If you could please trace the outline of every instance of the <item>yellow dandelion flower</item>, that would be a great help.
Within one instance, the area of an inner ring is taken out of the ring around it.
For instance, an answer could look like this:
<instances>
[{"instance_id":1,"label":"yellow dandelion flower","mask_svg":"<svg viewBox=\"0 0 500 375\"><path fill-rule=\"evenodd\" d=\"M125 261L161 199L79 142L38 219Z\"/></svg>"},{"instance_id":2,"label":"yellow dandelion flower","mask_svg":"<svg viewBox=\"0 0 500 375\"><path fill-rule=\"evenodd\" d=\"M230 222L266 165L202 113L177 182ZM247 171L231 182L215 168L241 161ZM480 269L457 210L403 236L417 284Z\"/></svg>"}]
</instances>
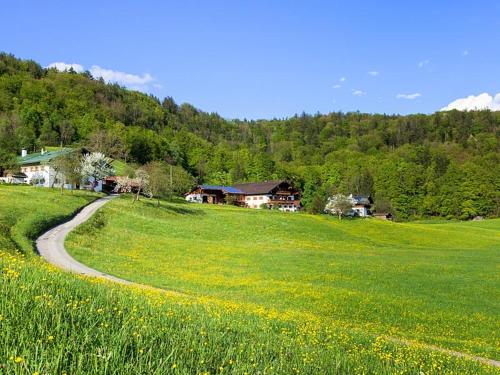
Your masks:
<instances>
[{"instance_id":1,"label":"yellow dandelion flower","mask_svg":"<svg viewBox=\"0 0 500 375\"><path fill-rule=\"evenodd\" d=\"M23 362L23 358L18 356L16 358L15 356L14 362L17 363L21 363Z\"/></svg>"},{"instance_id":2,"label":"yellow dandelion flower","mask_svg":"<svg viewBox=\"0 0 500 375\"><path fill-rule=\"evenodd\" d=\"M174 369L177 367L176 363L174 363L171 368Z\"/></svg>"}]
</instances>

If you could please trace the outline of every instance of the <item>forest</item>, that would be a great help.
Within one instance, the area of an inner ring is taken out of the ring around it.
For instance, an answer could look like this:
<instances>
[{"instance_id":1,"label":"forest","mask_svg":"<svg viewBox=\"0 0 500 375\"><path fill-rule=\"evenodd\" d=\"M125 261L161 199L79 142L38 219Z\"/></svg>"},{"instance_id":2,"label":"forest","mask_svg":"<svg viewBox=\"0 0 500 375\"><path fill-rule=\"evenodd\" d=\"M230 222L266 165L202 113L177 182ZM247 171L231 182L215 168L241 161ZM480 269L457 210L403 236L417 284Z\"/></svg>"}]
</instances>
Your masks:
<instances>
[{"instance_id":1,"label":"forest","mask_svg":"<svg viewBox=\"0 0 500 375\"><path fill-rule=\"evenodd\" d=\"M187 103L177 104L171 96L162 99L93 78L90 73L61 72L44 68L32 60L22 60L6 53L0 53L0 170L15 168L15 158L23 147L33 152L49 146L81 146L133 165L143 165L152 161L161 161L185 170L199 183L224 184L285 178L293 182L303 191L303 206L311 213L321 213L329 196L335 193L369 194L374 198L376 210L393 213L399 221L435 217L466 220L477 216L496 217L500 215L500 155L499 150L500 112L482 111L459 112L455 111L408 115L351 113L299 114L289 118L261 120L226 119L215 113L204 112Z\"/></svg>"}]
</instances>

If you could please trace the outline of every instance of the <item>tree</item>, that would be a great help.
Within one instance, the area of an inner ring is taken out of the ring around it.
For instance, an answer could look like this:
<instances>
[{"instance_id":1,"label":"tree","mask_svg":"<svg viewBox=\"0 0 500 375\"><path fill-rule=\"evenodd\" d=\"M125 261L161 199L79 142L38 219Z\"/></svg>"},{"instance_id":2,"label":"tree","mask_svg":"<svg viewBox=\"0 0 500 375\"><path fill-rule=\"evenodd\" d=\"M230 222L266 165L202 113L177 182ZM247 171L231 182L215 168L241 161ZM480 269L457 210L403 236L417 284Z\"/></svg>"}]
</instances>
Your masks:
<instances>
[{"instance_id":1,"label":"tree","mask_svg":"<svg viewBox=\"0 0 500 375\"><path fill-rule=\"evenodd\" d=\"M75 129L72 124L67 121L62 121L59 125L60 143L61 147L70 144L75 134Z\"/></svg>"},{"instance_id":2,"label":"tree","mask_svg":"<svg viewBox=\"0 0 500 375\"><path fill-rule=\"evenodd\" d=\"M120 127L118 126L115 131L99 130L91 133L88 137L86 144L90 150L94 152L98 152L105 153L109 155L114 158L126 158L127 154L124 146L122 137L119 134Z\"/></svg>"},{"instance_id":3,"label":"tree","mask_svg":"<svg viewBox=\"0 0 500 375\"><path fill-rule=\"evenodd\" d=\"M389 213L394 214L393 209L390 200L382 193L377 193L375 197L374 206L374 211L378 213L384 213L388 214Z\"/></svg>"},{"instance_id":4,"label":"tree","mask_svg":"<svg viewBox=\"0 0 500 375\"><path fill-rule=\"evenodd\" d=\"M325 206L325 197L320 192L316 192L313 197L308 207L308 212L315 214L319 214L323 212L324 212Z\"/></svg>"},{"instance_id":5,"label":"tree","mask_svg":"<svg viewBox=\"0 0 500 375\"><path fill-rule=\"evenodd\" d=\"M81 161L79 171L81 176L85 179L89 180L93 185L95 187L98 181L103 179L108 176L114 175L115 171L111 164L112 160L104 155L103 153L97 152L84 155Z\"/></svg>"},{"instance_id":6,"label":"tree","mask_svg":"<svg viewBox=\"0 0 500 375\"><path fill-rule=\"evenodd\" d=\"M136 193L134 197L134 202L138 201L140 197L141 191L143 195L149 196L151 195L150 190L150 179L149 175L145 169L144 168L140 168L136 170L135 175L134 181L136 185L137 189Z\"/></svg>"},{"instance_id":7,"label":"tree","mask_svg":"<svg viewBox=\"0 0 500 375\"><path fill-rule=\"evenodd\" d=\"M179 166L169 166L172 186L172 194L175 195L180 196L192 189L195 184L195 180L193 176L186 171L186 170Z\"/></svg>"},{"instance_id":8,"label":"tree","mask_svg":"<svg viewBox=\"0 0 500 375\"><path fill-rule=\"evenodd\" d=\"M164 163L158 162L149 162L144 168L148 176L148 180L149 190L151 197L157 198L157 206L160 206L160 197L171 197L173 193L172 182L167 174L167 167Z\"/></svg>"},{"instance_id":9,"label":"tree","mask_svg":"<svg viewBox=\"0 0 500 375\"><path fill-rule=\"evenodd\" d=\"M50 161L50 166L54 169L56 173L52 187L54 186L57 177L61 178L61 193L62 195L64 190L64 186L69 180L75 186L81 176L79 172L81 164L81 158L79 152L75 150L72 151L67 153Z\"/></svg>"},{"instance_id":10,"label":"tree","mask_svg":"<svg viewBox=\"0 0 500 375\"><path fill-rule=\"evenodd\" d=\"M328 202L324 210L325 212L333 214L337 214L339 219L341 220L343 215L347 214L352 208L352 200L344 194L336 194L328 199Z\"/></svg>"}]
</instances>

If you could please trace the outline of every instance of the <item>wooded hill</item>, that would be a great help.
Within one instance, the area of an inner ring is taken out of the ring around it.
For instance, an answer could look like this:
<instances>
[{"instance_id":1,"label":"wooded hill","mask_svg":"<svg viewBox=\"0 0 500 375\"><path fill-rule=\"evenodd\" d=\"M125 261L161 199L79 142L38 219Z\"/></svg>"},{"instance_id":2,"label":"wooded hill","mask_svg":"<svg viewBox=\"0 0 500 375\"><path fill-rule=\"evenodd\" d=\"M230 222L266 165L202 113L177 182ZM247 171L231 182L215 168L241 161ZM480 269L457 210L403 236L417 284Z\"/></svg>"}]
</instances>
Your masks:
<instances>
[{"instance_id":1,"label":"wooded hill","mask_svg":"<svg viewBox=\"0 0 500 375\"><path fill-rule=\"evenodd\" d=\"M285 119L249 121L245 120L227 120L215 113L205 113L188 104L179 105L170 97L161 100L152 96L94 79L89 73L59 72L54 69L44 69L34 61L18 59L4 52L0 57L0 165L9 166L21 148L38 151L41 147L80 145L132 163L143 164L153 160L161 160L183 167L200 182L228 185L239 182L283 178L291 179L303 192L303 203L309 211L321 212L327 196L335 192L365 194L371 194L379 211L392 211L400 220L432 216L467 219L477 216L500 216L500 156L499 152L500 112L481 111L465 112L454 111L403 116L395 115L354 113L304 114Z\"/></svg>"}]
</instances>

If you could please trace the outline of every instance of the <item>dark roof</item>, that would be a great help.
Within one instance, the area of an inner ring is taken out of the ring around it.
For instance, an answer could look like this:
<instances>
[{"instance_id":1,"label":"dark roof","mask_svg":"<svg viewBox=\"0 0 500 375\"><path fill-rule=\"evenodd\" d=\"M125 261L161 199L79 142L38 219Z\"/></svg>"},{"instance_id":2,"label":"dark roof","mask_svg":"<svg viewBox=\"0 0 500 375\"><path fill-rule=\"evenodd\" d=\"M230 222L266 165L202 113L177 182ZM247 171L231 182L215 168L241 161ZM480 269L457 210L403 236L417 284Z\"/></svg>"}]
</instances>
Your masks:
<instances>
[{"instance_id":1,"label":"dark roof","mask_svg":"<svg viewBox=\"0 0 500 375\"><path fill-rule=\"evenodd\" d=\"M284 180L275 180L273 181L268 181L253 183L249 183L235 184L234 187L242 192L242 194L249 195L269 194L271 191L279 185L286 181Z\"/></svg>"},{"instance_id":2,"label":"dark roof","mask_svg":"<svg viewBox=\"0 0 500 375\"><path fill-rule=\"evenodd\" d=\"M242 194L243 192L238 189L234 187L229 186L217 185L200 185L199 187L205 190L220 190L227 193L236 194Z\"/></svg>"},{"instance_id":3,"label":"dark roof","mask_svg":"<svg viewBox=\"0 0 500 375\"><path fill-rule=\"evenodd\" d=\"M53 159L67 154L74 151L74 149L64 148L59 150L53 151L47 151L43 153L35 153L29 154L24 157L18 157L16 162L20 165L28 165L39 164L43 163L48 162Z\"/></svg>"},{"instance_id":4,"label":"dark roof","mask_svg":"<svg viewBox=\"0 0 500 375\"><path fill-rule=\"evenodd\" d=\"M370 196L357 195L354 195L352 196L354 203L354 204L365 205L369 205L374 202Z\"/></svg>"}]
</instances>

